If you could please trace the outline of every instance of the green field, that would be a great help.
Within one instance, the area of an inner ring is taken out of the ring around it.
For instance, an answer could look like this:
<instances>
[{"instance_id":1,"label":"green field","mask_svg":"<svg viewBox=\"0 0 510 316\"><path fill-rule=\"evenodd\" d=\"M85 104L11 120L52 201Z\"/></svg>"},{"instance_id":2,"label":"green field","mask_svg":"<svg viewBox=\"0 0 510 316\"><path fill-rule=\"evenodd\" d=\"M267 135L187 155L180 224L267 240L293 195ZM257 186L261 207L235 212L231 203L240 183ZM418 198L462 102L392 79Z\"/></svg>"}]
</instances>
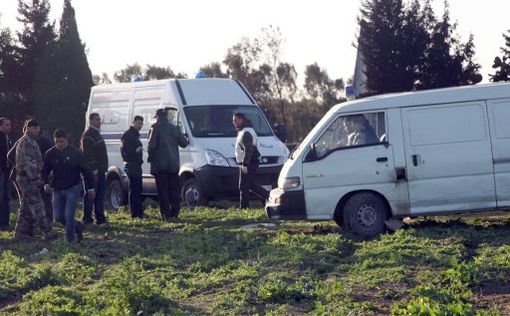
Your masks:
<instances>
[{"instance_id":1,"label":"green field","mask_svg":"<svg viewBox=\"0 0 510 316\"><path fill-rule=\"evenodd\" d=\"M82 244L65 243L62 226L56 225L59 238L50 242L37 240L14 242L12 232L0 232L0 314L11 315L292 315L300 314L337 315L510 315L510 215L482 215L466 218L428 218L419 220L396 232L365 241L346 234L332 222L313 222L269 221L262 209L246 210L202 208L194 210L183 210L181 220L162 224L155 209L148 210L149 218L133 221L125 210L109 216L109 227L89 226ZM242 228L248 224L272 222L277 226ZM48 253L37 254L45 247Z\"/></svg>"}]
</instances>

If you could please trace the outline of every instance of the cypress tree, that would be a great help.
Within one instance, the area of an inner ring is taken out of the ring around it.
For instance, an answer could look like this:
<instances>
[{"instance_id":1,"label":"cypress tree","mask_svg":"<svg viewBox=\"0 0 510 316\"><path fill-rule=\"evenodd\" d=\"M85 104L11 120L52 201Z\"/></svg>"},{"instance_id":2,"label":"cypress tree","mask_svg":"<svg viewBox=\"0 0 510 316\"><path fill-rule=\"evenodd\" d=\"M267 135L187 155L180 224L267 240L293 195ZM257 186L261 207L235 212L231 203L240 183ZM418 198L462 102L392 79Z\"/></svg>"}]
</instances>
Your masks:
<instances>
[{"instance_id":1,"label":"cypress tree","mask_svg":"<svg viewBox=\"0 0 510 316\"><path fill-rule=\"evenodd\" d=\"M55 104L59 108L54 114L51 125L52 128L61 127L65 128L69 133L75 137L79 137L84 128L86 110L91 88L93 85L92 74L90 69L85 51L85 45L81 42L76 21L75 12L70 0L64 0L64 6L60 24L59 36L56 55L58 64L59 80L58 98Z\"/></svg>"}]
</instances>

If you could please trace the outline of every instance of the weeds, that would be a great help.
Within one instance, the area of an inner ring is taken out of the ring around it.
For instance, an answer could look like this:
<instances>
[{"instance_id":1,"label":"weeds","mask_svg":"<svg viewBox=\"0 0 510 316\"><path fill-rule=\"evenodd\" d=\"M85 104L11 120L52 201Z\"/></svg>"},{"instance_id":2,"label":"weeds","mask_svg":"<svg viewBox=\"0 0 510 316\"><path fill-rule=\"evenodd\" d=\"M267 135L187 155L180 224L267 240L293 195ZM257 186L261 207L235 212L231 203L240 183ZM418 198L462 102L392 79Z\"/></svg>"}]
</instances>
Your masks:
<instances>
[{"instance_id":1,"label":"weeds","mask_svg":"<svg viewBox=\"0 0 510 316\"><path fill-rule=\"evenodd\" d=\"M183 211L181 220L162 224L155 209L147 210L148 217L143 220L132 220L127 212L109 214L110 226L106 228L92 225L87 228L84 241L79 246L65 243L63 228L56 226L61 238L50 242L37 241L13 242L12 232L0 232L0 314L17 315L241 315L287 315L304 314L327 315L492 315L508 313L504 304L490 306L490 297L484 298L482 288L506 283L510 272L510 237L507 217L460 220L435 218L413 224L405 229L370 240L357 240L343 233L333 222L274 222L278 227L242 228L248 224L267 222L263 210L246 210L199 208ZM38 254L45 247L49 253Z\"/></svg>"}]
</instances>

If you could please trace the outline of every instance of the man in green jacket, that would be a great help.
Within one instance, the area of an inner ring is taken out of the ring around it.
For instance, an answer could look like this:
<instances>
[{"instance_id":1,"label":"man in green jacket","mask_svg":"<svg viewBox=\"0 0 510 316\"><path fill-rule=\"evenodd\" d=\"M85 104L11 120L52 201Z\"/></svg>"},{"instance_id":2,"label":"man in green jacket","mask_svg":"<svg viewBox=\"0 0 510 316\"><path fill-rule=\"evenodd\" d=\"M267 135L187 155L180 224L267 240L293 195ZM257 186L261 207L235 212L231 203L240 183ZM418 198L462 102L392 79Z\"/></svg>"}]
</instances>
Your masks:
<instances>
[{"instance_id":1,"label":"man in green jacket","mask_svg":"<svg viewBox=\"0 0 510 316\"><path fill-rule=\"evenodd\" d=\"M43 183L41 176L41 172L43 165L43 159L36 138L39 132L40 126L34 119L26 121L26 130L24 135L18 142L16 149L16 171L17 169L16 182L21 190L20 211L15 230L15 237L20 238L33 233L30 221L36 224L43 234L43 239L50 239L55 236L52 231L52 223L48 220L44 203L39 188Z\"/></svg>"},{"instance_id":2,"label":"man in green jacket","mask_svg":"<svg viewBox=\"0 0 510 316\"><path fill-rule=\"evenodd\" d=\"M169 122L167 110L160 109L156 111L157 122L151 126L149 133L148 156L148 161L151 167L151 174L155 177L161 214L164 221L178 217L180 209L180 196L181 192L179 176L178 174L180 166L178 146L185 148L189 142L186 136L182 134L179 128Z\"/></svg>"}]
</instances>

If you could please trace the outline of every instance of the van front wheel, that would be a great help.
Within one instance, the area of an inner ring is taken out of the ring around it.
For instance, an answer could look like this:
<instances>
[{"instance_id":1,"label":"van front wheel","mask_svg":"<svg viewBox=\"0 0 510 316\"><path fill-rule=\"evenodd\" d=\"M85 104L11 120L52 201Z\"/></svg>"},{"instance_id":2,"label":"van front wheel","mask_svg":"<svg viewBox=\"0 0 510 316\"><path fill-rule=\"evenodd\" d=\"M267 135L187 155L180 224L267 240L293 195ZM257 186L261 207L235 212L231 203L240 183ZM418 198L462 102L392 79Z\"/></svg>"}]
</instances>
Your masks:
<instances>
[{"instance_id":1,"label":"van front wheel","mask_svg":"<svg viewBox=\"0 0 510 316\"><path fill-rule=\"evenodd\" d=\"M373 193L365 192L352 196L347 202L344 208L343 217L343 222L345 225L345 229L363 237L372 237L383 233L385 229L384 221L388 218L389 210L384 200L379 196Z\"/></svg>"},{"instance_id":2,"label":"van front wheel","mask_svg":"<svg viewBox=\"0 0 510 316\"><path fill-rule=\"evenodd\" d=\"M186 205L193 208L199 206L206 206L208 202L204 196L202 191L195 178L189 178L184 181L182 188L182 198Z\"/></svg>"}]
</instances>

